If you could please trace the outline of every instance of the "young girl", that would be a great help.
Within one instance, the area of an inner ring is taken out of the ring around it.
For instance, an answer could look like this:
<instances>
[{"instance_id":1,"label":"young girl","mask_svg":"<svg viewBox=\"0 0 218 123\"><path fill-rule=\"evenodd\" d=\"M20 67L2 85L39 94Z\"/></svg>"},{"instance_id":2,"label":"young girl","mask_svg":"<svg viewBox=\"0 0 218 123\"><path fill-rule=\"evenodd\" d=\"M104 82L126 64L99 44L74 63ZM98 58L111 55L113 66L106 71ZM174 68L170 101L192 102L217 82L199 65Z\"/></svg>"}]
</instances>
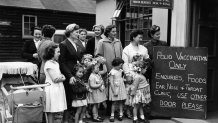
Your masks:
<instances>
[{"instance_id":1,"label":"young girl","mask_svg":"<svg viewBox=\"0 0 218 123\"><path fill-rule=\"evenodd\" d=\"M103 69L101 72L99 69L100 63L96 62L98 61L94 59L92 62L93 66L92 67L92 72L89 78L89 84L91 91L88 96L89 104L92 104L93 106L92 110L93 116L93 122L103 122L103 118L100 117L98 113L98 104L104 102L106 99L105 89L104 82L101 76L101 74L103 74L107 71L106 66L107 65L103 64Z\"/></svg>"},{"instance_id":2,"label":"young girl","mask_svg":"<svg viewBox=\"0 0 218 123\"><path fill-rule=\"evenodd\" d=\"M150 62L140 61L135 61L137 62L133 62L133 68L135 72L135 75L133 77L133 84L134 88L132 88L131 93L132 99L131 103L133 107L133 123L136 123L138 119L137 116L138 109L140 113L140 119L146 123L149 123L149 120L145 119L144 112L143 113L143 108L144 104L146 104L150 103L151 99L150 92L150 88L149 84L144 76L144 75L146 71L149 66Z\"/></svg>"},{"instance_id":3,"label":"young girl","mask_svg":"<svg viewBox=\"0 0 218 123\"><path fill-rule=\"evenodd\" d=\"M93 61L92 63L93 56L90 54L87 54L83 55L81 62L81 63L84 67L84 76L83 77L84 83L88 84L88 80L90 75L92 71L91 72L91 68Z\"/></svg>"},{"instance_id":4,"label":"young girl","mask_svg":"<svg viewBox=\"0 0 218 123\"><path fill-rule=\"evenodd\" d=\"M85 71L84 69L84 74L83 79L84 83L88 85L88 80L91 73L92 72L91 68L93 61L92 63L93 56L90 54L87 54L83 55L83 56L81 60L81 63L84 67ZM92 106L88 105L86 110L85 117L87 118L91 118L91 114L90 116L91 112L91 107ZM91 91L90 88L87 90Z\"/></svg>"},{"instance_id":5,"label":"young girl","mask_svg":"<svg viewBox=\"0 0 218 123\"><path fill-rule=\"evenodd\" d=\"M50 44L45 50L44 58L46 61L44 68L44 73L45 71L46 78L45 82L52 84L49 86L45 87L46 97L45 113L46 112L47 112L48 118L48 122L50 123L54 123L54 114L57 112L61 112L67 109L66 99L65 94L65 90L63 84L64 79L65 81L65 76L62 74L61 73L59 67L59 63L57 62L60 54L60 50L57 44Z\"/></svg>"},{"instance_id":6,"label":"young girl","mask_svg":"<svg viewBox=\"0 0 218 123\"><path fill-rule=\"evenodd\" d=\"M122 66L124 62L121 58L116 58L112 61L112 65L113 67L109 74L109 80L110 84L109 89L109 100L113 101L112 102L111 113L110 120L109 118L110 122L114 122L114 118L115 104L118 103L119 105L120 113L118 119L120 121L122 121L123 117L123 102L126 98L127 97L124 83L123 76Z\"/></svg>"},{"instance_id":7,"label":"young girl","mask_svg":"<svg viewBox=\"0 0 218 123\"><path fill-rule=\"evenodd\" d=\"M72 107L76 107L77 109L75 115L75 123L83 123L83 118L85 114L87 103L87 95L88 91L87 86L82 79L84 71L84 67L82 65L78 64L76 65L75 65L73 70L73 74L75 77L76 81L75 83L71 85L73 94L72 95L72 99L73 99L72 103Z\"/></svg>"}]
</instances>

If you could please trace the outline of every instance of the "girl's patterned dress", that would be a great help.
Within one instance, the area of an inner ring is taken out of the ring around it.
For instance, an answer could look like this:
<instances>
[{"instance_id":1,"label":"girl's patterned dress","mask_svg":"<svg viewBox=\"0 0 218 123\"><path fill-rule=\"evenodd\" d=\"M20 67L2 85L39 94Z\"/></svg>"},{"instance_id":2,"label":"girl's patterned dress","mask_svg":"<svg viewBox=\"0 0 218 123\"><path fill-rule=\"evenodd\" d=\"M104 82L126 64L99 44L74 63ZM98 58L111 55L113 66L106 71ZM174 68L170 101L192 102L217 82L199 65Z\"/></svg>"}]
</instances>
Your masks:
<instances>
[{"instance_id":1,"label":"girl's patterned dress","mask_svg":"<svg viewBox=\"0 0 218 123\"><path fill-rule=\"evenodd\" d=\"M143 75L139 74L134 74L136 75L132 78L134 79L133 82L134 88L132 88L131 93L132 97L133 96L131 100L130 99L130 103L133 107L136 104L140 103L147 104L151 102L150 87L150 86L146 79Z\"/></svg>"},{"instance_id":2,"label":"girl's patterned dress","mask_svg":"<svg viewBox=\"0 0 218 123\"><path fill-rule=\"evenodd\" d=\"M125 100L127 97L126 89L125 88L124 81L122 77L122 72L123 72L122 70L118 70L112 69L109 74L109 76L112 76L113 78L114 89L110 84L109 89L109 100L114 101L121 100Z\"/></svg>"},{"instance_id":3,"label":"girl's patterned dress","mask_svg":"<svg viewBox=\"0 0 218 123\"><path fill-rule=\"evenodd\" d=\"M92 72L89 78L89 84L91 91L90 93L89 91L88 97L89 103L92 104L104 102L106 99L105 89L104 85L99 87L100 88L92 88L95 87L97 85L101 84L99 83L104 83L102 78L101 75L93 73Z\"/></svg>"}]
</instances>

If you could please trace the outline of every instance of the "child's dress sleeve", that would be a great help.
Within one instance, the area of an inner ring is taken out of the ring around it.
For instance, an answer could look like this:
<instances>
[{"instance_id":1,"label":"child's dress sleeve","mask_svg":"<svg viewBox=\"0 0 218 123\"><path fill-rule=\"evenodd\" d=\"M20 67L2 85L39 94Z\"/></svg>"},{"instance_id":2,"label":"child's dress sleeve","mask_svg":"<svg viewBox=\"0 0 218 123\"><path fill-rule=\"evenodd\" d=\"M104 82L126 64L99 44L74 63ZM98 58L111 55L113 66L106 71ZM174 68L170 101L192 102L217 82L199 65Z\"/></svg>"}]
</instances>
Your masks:
<instances>
[{"instance_id":1,"label":"child's dress sleeve","mask_svg":"<svg viewBox=\"0 0 218 123\"><path fill-rule=\"evenodd\" d=\"M54 66L52 62L48 61L47 61L44 66L44 72L48 72L47 71L50 67L51 69L55 67Z\"/></svg>"},{"instance_id":2,"label":"child's dress sleeve","mask_svg":"<svg viewBox=\"0 0 218 123\"><path fill-rule=\"evenodd\" d=\"M53 81L52 78L52 77L55 78L60 76L60 71L56 65L57 64L55 64L52 62L51 61L48 61L45 63L44 70L45 75L49 78L47 79ZM52 74L51 75L48 71L48 69L51 69L52 70Z\"/></svg>"}]
</instances>

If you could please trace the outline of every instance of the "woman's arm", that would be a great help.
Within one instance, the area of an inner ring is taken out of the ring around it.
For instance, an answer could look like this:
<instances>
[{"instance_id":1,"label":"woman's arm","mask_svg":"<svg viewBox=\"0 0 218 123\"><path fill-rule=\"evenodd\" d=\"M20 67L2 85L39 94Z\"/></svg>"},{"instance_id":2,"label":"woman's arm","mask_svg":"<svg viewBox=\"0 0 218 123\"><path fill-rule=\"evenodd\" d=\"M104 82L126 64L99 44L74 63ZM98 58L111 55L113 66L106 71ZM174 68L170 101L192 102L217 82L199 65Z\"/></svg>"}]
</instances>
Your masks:
<instances>
[{"instance_id":1,"label":"woman's arm","mask_svg":"<svg viewBox=\"0 0 218 123\"><path fill-rule=\"evenodd\" d=\"M107 72L107 68L105 64L101 64L103 65L103 70L99 71L99 74L102 75L106 73Z\"/></svg>"},{"instance_id":2,"label":"woman's arm","mask_svg":"<svg viewBox=\"0 0 218 123\"><path fill-rule=\"evenodd\" d=\"M60 68L63 74L69 79L73 77L73 76L67 64L67 59L66 55L68 52L67 53L67 48L65 44L60 43L59 46L60 50L60 54L59 59Z\"/></svg>"},{"instance_id":3,"label":"woman's arm","mask_svg":"<svg viewBox=\"0 0 218 123\"><path fill-rule=\"evenodd\" d=\"M125 73L128 73L129 71L129 59L128 55L125 51L125 49L122 56L123 61L124 59L123 69Z\"/></svg>"},{"instance_id":4,"label":"woman's arm","mask_svg":"<svg viewBox=\"0 0 218 123\"><path fill-rule=\"evenodd\" d=\"M66 78L65 77L63 74L59 75L58 74L55 70L51 68L48 68L46 69L53 82L56 83L65 81Z\"/></svg>"}]
</instances>

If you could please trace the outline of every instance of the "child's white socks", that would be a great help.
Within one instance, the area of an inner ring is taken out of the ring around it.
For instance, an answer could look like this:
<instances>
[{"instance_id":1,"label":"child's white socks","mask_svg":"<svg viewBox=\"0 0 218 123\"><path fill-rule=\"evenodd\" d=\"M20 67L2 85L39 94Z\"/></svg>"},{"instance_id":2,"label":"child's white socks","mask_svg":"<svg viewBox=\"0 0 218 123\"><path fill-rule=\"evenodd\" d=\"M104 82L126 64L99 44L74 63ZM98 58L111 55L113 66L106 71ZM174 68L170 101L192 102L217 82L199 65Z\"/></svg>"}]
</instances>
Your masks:
<instances>
[{"instance_id":1,"label":"child's white socks","mask_svg":"<svg viewBox=\"0 0 218 123\"><path fill-rule=\"evenodd\" d=\"M144 115L140 115L140 117L143 121L145 119Z\"/></svg>"}]
</instances>

